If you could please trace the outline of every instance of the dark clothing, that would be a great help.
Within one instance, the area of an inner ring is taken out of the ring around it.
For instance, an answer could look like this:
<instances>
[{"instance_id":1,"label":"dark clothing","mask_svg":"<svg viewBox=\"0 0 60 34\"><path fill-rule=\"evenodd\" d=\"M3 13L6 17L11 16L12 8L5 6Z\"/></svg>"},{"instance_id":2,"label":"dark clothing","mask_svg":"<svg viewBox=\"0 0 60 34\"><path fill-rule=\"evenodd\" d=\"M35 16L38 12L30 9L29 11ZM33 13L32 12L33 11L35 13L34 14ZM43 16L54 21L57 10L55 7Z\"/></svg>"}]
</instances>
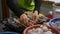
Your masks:
<instances>
[{"instance_id":1,"label":"dark clothing","mask_svg":"<svg viewBox=\"0 0 60 34\"><path fill-rule=\"evenodd\" d=\"M40 8L42 1L43 0L36 0L34 1L35 3L35 9L33 9L38 11L39 14L40 12Z\"/></svg>"}]
</instances>

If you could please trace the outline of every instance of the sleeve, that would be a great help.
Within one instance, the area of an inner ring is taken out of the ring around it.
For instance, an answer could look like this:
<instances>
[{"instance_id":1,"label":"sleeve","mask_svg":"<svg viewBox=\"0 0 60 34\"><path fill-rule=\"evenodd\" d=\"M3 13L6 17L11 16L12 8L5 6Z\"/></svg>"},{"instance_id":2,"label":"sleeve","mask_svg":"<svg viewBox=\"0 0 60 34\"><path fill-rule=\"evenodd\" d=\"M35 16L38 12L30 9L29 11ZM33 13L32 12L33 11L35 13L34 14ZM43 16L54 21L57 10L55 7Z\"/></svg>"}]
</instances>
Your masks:
<instances>
[{"instance_id":1,"label":"sleeve","mask_svg":"<svg viewBox=\"0 0 60 34\"><path fill-rule=\"evenodd\" d=\"M35 9L33 9L38 11L38 14L40 12L40 8L42 1L43 0L34 0L35 4Z\"/></svg>"},{"instance_id":2,"label":"sleeve","mask_svg":"<svg viewBox=\"0 0 60 34\"><path fill-rule=\"evenodd\" d=\"M22 13L23 15L23 10L18 7L13 1L16 1L14 0L6 0L6 2L9 8L10 8L19 18Z\"/></svg>"}]
</instances>

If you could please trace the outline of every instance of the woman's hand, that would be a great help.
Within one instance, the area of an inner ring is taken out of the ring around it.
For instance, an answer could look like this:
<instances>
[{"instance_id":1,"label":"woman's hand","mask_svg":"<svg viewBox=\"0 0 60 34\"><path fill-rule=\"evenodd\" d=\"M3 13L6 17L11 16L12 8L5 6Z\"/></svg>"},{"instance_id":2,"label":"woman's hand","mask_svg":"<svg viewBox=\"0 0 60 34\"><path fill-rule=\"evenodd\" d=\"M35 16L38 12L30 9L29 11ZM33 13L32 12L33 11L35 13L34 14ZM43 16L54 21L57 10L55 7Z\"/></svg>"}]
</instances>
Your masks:
<instances>
[{"instance_id":1,"label":"woman's hand","mask_svg":"<svg viewBox=\"0 0 60 34\"><path fill-rule=\"evenodd\" d=\"M35 11L33 14L32 21L36 22L39 18L38 13L38 11Z\"/></svg>"},{"instance_id":2,"label":"woman's hand","mask_svg":"<svg viewBox=\"0 0 60 34\"><path fill-rule=\"evenodd\" d=\"M24 23L22 24L27 24L28 22L28 21L27 17L28 19L27 15L23 14L20 16L20 22Z\"/></svg>"},{"instance_id":3,"label":"woman's hand","mask_svg":"<svg viewBox=\"0 0 60 34\"><path fill-rule=\"evenodd\" d=\"M28 18L26 14L22 14L20 17L20 22L25 25L28 26L29 26L33 25L33 21Z\"/></svg>"},{"instance_id":4,"label":"woman's hand","mask_svg":"<svg viewBox=\"0 0 60 34\"><path fill-rule=\"evenodd\" d=\"M31 13L27 15L26 14L22 14L20 17L20 22L28 26L36 24L36 22L37 22L39 18L38 13L36 10L34 13ZM27 13L28 13L28 12L27 11Z\"/></svg>"}]
</instances>

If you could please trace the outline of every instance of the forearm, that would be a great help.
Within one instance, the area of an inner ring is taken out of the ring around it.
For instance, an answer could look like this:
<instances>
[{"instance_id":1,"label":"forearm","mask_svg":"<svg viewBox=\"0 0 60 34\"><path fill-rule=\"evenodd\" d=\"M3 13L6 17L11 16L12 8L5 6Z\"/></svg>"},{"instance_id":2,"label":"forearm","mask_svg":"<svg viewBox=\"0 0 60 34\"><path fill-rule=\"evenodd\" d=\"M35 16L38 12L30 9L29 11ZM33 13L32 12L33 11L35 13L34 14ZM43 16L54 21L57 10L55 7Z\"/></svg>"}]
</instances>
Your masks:
<instances>
[{"instance_id":1,"label":"forearm","mask_svg":"<svg viewBox=\"0 0 60 34\"><path fill-rule=\"evenodd\" d=\"M15 4L14 4L13 0L6 0L7 2L8 7L19 17L23 12L23 10L22 9L18 9L20 8Z\"/></svg>"},{"instance_id":2,"label":"forearm","mask_svg":"<svg viewBox=\"0 0 60 34\"><path fill-rule=\"evenodd\" d=\"M34 0L35 4L35 10L37 10L39 12L42 1L43 0Z\"/></svg>"}]
</instances>

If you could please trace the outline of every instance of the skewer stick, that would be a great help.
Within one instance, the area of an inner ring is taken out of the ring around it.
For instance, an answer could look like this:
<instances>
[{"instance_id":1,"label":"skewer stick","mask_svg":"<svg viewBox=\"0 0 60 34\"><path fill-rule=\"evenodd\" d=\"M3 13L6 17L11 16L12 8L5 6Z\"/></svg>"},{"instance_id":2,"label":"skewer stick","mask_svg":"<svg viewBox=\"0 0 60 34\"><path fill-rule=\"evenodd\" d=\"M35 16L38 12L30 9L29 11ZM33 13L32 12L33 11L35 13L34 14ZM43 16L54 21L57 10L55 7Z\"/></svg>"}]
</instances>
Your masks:
<instances>
[{"instance_id":1,"label":"skewer stick","mask_svg":"<svg viewBox=\"0 0 60 34\"><path fill-rule=\"evenodd\" d=\"M26 27L28 26L23 25L25 24L20 23L20 21L15 18L14 19L15 22L20 24Z\"/></svg>"}]
</instances>

